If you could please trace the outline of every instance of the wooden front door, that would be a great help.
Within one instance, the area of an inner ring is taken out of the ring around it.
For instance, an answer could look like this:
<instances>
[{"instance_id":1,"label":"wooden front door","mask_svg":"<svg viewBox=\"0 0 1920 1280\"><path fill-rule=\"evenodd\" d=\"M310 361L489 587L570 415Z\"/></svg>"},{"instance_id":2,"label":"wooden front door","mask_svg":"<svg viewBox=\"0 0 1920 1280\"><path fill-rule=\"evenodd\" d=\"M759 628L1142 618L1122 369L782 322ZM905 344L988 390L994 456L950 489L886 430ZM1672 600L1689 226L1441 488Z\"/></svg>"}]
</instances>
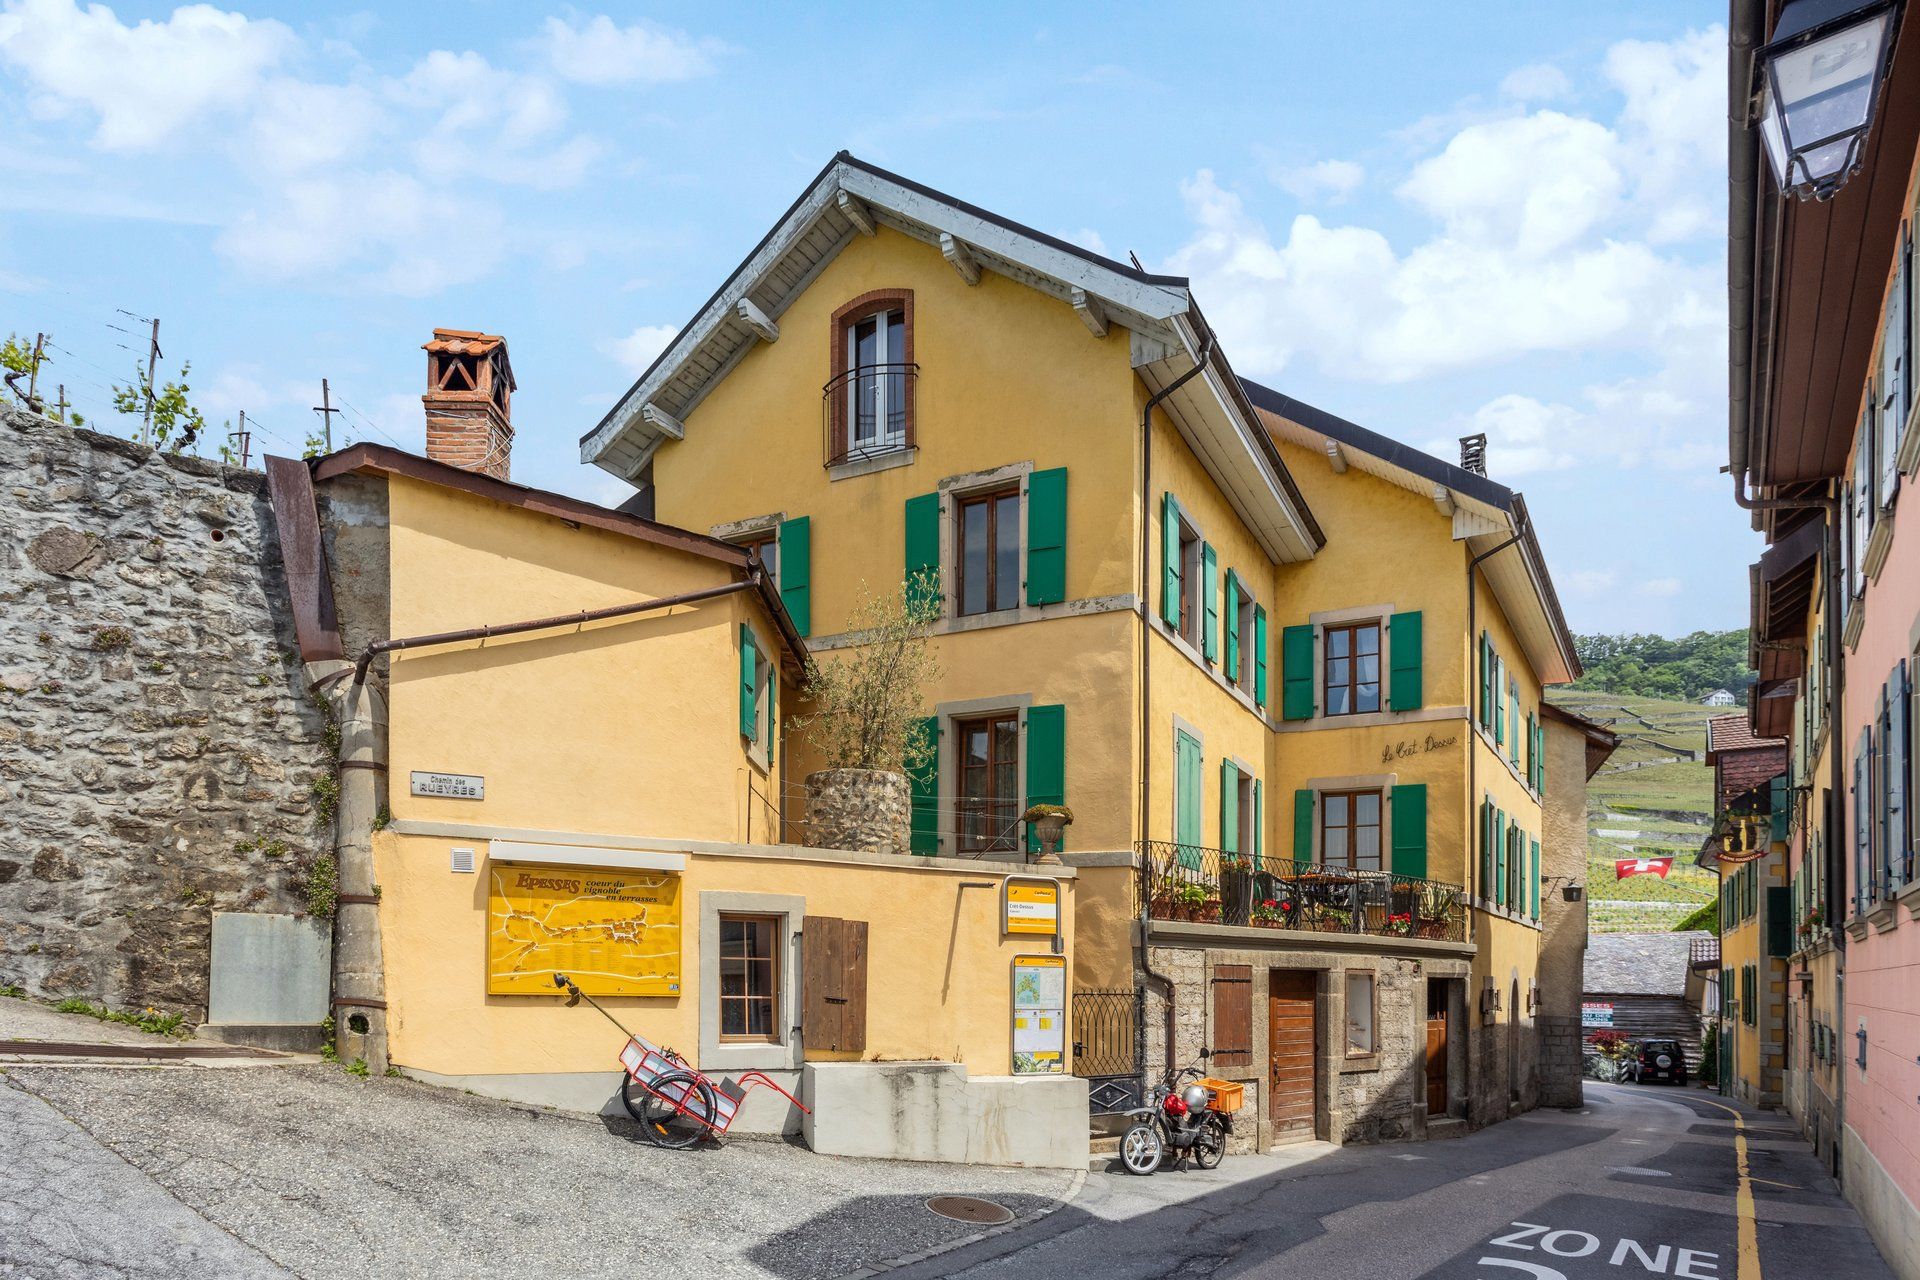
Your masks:
<instances>
[{"instance_id":1,"label":"wooden front door","mask_svg":"<svg viewBox=\"0 0 1920 1280\"><path fill-rule=\"evenodd\" d=\"M1431 980L1428 984L1428 1001L1426 1051L1426 1107L1429 1116L1444 1116L1448 1110L1448 990L1445 982Z\"/></svg>"},{"instance_id":2,"label":"wooden front door","mask_svg":"<svg viewBox=\"0 0 1920 1280\"><path fill-rule=\"evenodd\" d=\"M1272 970L1269 975L1269 1078L1270 1117L1275 1141L1315 1137L1316 1049L1316 973L1309 971Z\"/></svg>"}]
</instances>

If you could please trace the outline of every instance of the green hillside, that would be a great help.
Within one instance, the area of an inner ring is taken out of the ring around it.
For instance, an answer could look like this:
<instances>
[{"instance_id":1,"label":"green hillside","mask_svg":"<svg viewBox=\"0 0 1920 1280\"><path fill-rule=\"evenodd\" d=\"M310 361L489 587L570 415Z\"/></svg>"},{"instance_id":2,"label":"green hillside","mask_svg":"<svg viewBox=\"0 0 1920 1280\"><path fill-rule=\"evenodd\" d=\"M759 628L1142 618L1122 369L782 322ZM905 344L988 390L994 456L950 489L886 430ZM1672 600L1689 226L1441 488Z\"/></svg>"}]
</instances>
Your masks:
<instances>
[{"instance_id":1,"label":"green hillside","mask_svg":"<svg viewBox=\"0 0 1920 1280\"><path fill-rule=\"evenodd\" d=\"M1549 701L1608 727L1621 736L1621 746L1589 783L1589 840L1587 878L1591 930L1599 932L1669 929L1716 895L1716 879L1693 861L1712 824L1712 772L1704 764L1706 720L1731 709L1572 688L1550 689ZM1671 855L1676 859L1667 880L1642 875L1616 881L1614 862L1616 858Z\"/></svg>"}]
</instances>

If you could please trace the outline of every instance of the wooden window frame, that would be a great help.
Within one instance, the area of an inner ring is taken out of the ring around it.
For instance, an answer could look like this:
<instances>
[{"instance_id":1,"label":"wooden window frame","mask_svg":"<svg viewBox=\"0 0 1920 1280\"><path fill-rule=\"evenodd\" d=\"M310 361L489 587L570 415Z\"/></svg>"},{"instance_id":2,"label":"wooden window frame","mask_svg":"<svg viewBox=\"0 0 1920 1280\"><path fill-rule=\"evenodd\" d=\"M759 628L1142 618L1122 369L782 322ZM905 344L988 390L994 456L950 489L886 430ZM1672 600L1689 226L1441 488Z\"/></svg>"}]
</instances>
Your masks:
<instances>
[{"instance_id":1,"label":"wooden window frame","mask_svg":"<svg viewBox=\"0 0 1920 1280\"><path fill-rule=\"evenodd\" d=\"M915 319L914 290L902 288L872 290L849 300L834 312L830 321L829 386L838 388L829 398L830 448L834 459L846 459L851 444L847 396L840 380L849 372L848 331L856 324L880 312L900 310L903 322L902 349L898 363L909 367L903 380L903 437L898 447L874 451L873 455L910 450L917 446L915 403Z\"/></svg>"},{"instance_id":2,"label":"wooden window frame","mask_svg":"<svg viewBox=\"0 0 1920 1280\"><path fill-rule=\"evenodd\" d=\"M770 992L764 996L745 995L729 996L721 989L716 989L718 1041L723 1044L784 1044L780 1029L783 1006L783 970L781 956L784 919L777 914L721 911L718 916L720 938L717 943L720 949L718 959L722 966L731 958L750 964L768 964L770 976ZM725 949L725 928L730 923L747 923L767 926L771 939L770 954L763 959L752 957L729 957ZM725 1032L726 1010L730 1001L745 1005L765 999L769 1005L769 1030L766 1034Z\"/></svg>"},{"instance_id":3,"label":"wooden window frame","mask_svg":"<svg viewBox=\"0 0 1920 1280\"><path fill-rule=\"evenodd\" d=\"M1385 706L1384 692L1386 683L1383 679L1385 628L1378 619L1324 625L1321 634L1321 715L1332 718L1379 713ZM1345 633L1349 636L1347 656L1348 678L1343 687L1347 694L1348 710L1333 711L1331 693L1335 686L1331 680L1332 636ZM1376 679L1371 682L1357 680L1358 662L1360 655L1357 643L1358 634L1367 630L1374 631L1375 643L1373 654L1376 662ZM1359 706L1358 690L1370 682L1374 688L1374 707L1362 710Z\"/></svg>"},{"instance_id":4,"label":"wooden window frame","mask_svg":"<svg viewBox=\"0 0 1920 1280\"><path fill-rule=\"evenodd\" d=\"M1010 709L953 718L955 752L953 768L954 802L954 849L962 855L991 852L1011 852L1020 848L1022 839L1015 822L1006 835L994 835L973 844L963 828L964 807L969 801L967 783L970 770L984 772L990 785L997 762L992 753L995 735L992 726L1004 722L1013 723L1013 784L1016 794L1010 797L995 796L985 803L996 815L1004 805L1008 813L1018 815L1021 798L1018 792L1023 782L1019 778L1021 718L1019 710ZM965 738L969 731L982 728L987 732L988 754L985 765L973 766L968 764Z\"/></svg>"},{"instance_id":5,"label":"wooden window frame","mask_svg":"<svg viewBox=\"0 0 1920 1280\"><path fill-rule=\"evenodd\" d=\"M1328 803L1331 799L1342 798L1348 800L1348 818L1345 824L1347 851L1346 861L1339 865L1348 870L1363 871L1381 871L1383 866L1363 867L1357 861L1357 832L1367 825L1372 825L1379 833L1378 862L1384 863L1389 859L1386 844L1386 793L1384 788L1359 788L1321 791L1316 798L1319 866L1328 867L1335 865L1327 861L1328 814L1332 806ZM1358 824L1357 819L1357 799L1364 796L1373 796L1378 804L1378 818L1374 824Z\"/></svg>"},{"instance_id":6,"label":"wooden window frame","mask_svg":"<svg viewBox=\"0 0 1920 1280\"><path fill-rule=\"evenodd\" d=\"M1235 614L1237 623L1235 638L1239 661L1239 673L1228 683L1251 697L1254 691L1255 645L1254 613L1255 602L1236 572L1230 577L1223 575L1227 582L1226 588L1237 597ZM1223 630L1226 619L1222 617Z\"/></svg>"},{"instance_id":7,"label":"wooden window frame","mask_svg":"<svg viewBox=\"0 0 1920 1280\"><path fill-rule=\"evenodd\" d=\"M1022 582L1015 582L1012 605L999 606L995 603L999 592L997 561L1000 544L999 514L1001 502L1012 497L1019 505L1016 509L1013 534L1016 553L1016 574L1023 579L1024 549L1022 535L1025 496L1022 486L1016 483L956 494L952 498L954 540L955 616L978 616L1020 608ZM968 580L966 576L966 517L968 508L985 504L987 508L986 546L986 608L970 611L966 607Z\"/></svg>"},{"instance_id":8,"label":"wooden window frame","mask_svg":"<svg viewBox=\"0 0 1920 1280\"><path fill-rule=\"evenodd\" d=\"M733 545L752 552L766 571L777 590L779 583L779 526L776 522L763 529L742 535L734 541ZM768 559L766 552L772 550L772 560Z\"/></svg>"}]
</instances>

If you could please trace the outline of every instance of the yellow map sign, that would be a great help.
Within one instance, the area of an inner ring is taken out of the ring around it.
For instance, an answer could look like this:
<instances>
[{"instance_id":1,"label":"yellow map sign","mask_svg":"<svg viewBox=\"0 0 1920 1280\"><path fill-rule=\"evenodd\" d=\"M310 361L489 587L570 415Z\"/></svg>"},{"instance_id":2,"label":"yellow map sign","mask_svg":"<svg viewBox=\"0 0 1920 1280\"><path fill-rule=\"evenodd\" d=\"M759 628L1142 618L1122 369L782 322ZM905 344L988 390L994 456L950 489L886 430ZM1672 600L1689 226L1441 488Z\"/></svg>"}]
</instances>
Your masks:
<instances>
[{"instance_id":1,"label":"yellow map sign","mask_svg":"<svg viewBox=\"0 0 1920 1280\"><path fill-rule=\"evenodd\" d=\"M676 996L680 990L681 935L680 875L676 872L494 863L489 868L487 991L491 994L555 994L554 973L564 973L593 995Z\"/></svg>"}]
</instances>

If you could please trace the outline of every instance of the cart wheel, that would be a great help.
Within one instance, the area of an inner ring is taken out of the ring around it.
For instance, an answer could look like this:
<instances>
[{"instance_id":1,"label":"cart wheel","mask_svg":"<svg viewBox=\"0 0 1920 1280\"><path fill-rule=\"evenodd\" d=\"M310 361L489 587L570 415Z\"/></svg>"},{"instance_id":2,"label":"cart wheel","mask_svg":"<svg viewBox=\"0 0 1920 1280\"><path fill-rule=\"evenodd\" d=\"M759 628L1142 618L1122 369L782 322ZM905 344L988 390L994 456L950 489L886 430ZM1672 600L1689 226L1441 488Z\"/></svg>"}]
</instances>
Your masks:
<instances>
[{"instance_id":1,"label":"cart wheel","mask_svg":"<svg viewBox=\"0 0 1920 1280\"><path fill-rule=\"evenodd\" d=\"M655 1081L655 1089L670 1096L685 1095L679 1108L637 1084L629 1077L622 1081L622 1100L629 1113L640 1126L647 1138L656 1145L668 1149L682 1149L691 1146L712 1133L710 1123L718 1112L715 1098L709 1083L690 1072L672 1072Z\"/></svg>"}]
</instances>

